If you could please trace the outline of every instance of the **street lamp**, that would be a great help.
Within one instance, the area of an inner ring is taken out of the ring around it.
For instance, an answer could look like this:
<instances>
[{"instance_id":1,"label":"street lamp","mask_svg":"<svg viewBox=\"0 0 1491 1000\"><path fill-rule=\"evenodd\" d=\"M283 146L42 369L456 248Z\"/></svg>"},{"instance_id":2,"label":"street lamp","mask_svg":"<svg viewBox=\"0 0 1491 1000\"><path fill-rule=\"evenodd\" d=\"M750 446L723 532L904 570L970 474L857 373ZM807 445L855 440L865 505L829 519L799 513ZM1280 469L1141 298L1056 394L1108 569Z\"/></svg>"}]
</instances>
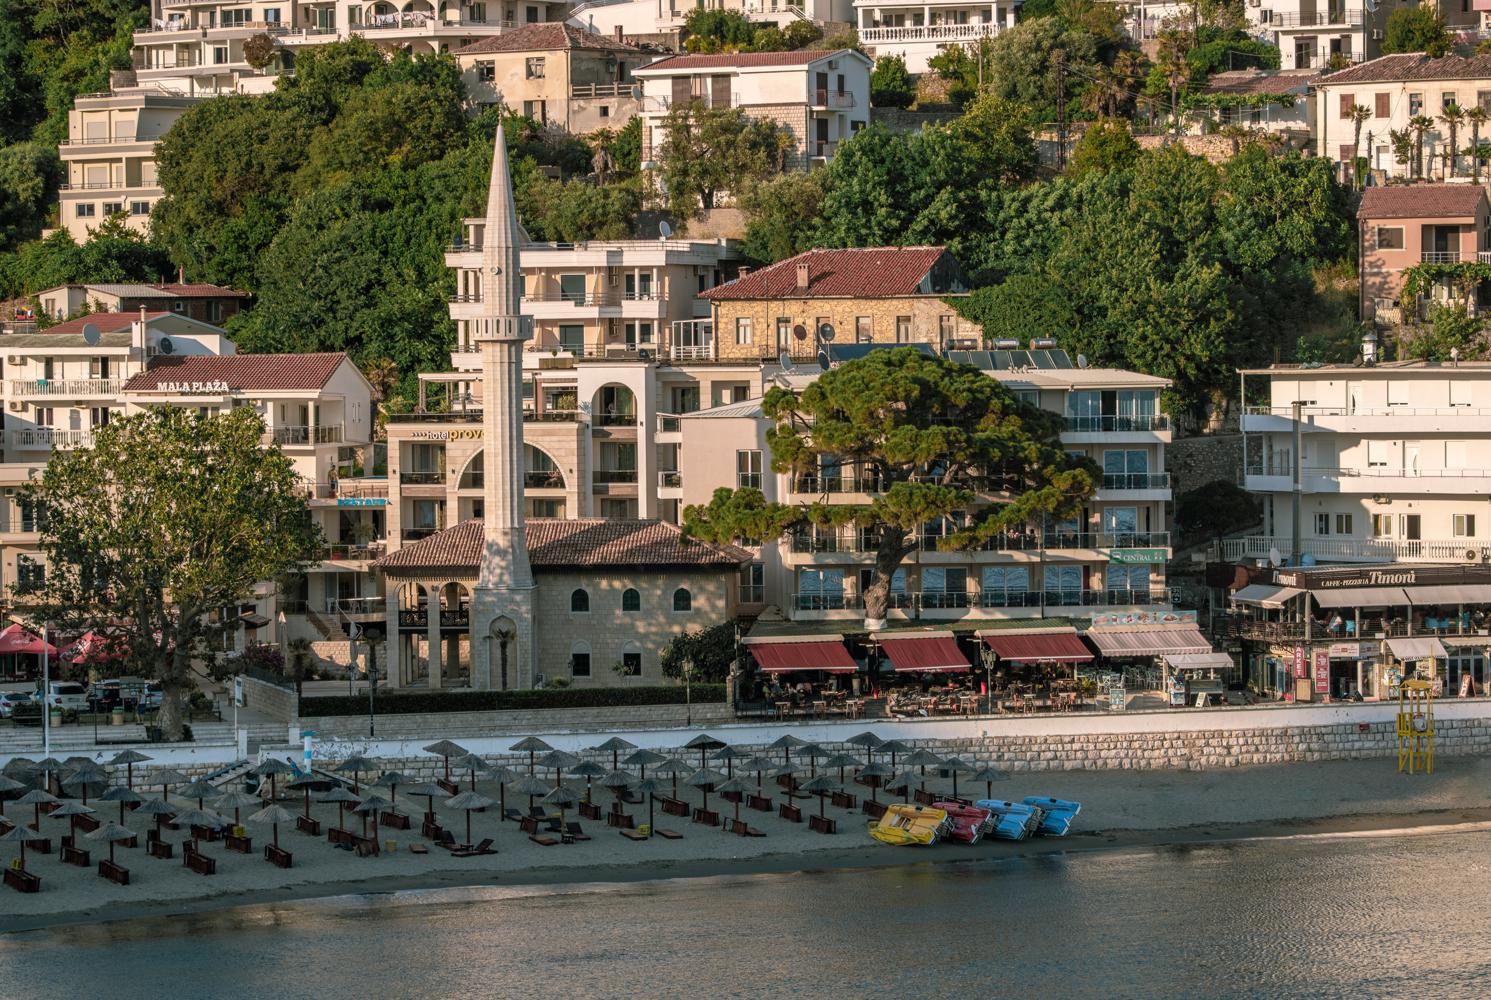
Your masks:
<instances>
[{"instance_id":1,"label":"street lamp","mask_svg":"<svg viewBox=\"0 0 1491 1000\"><path fill-rule=\"evenodd\" d=\"M369 622L355 624L353 640L360 639L367 644L368 708L369 736L371 740L375 735L375 697L377 678L377 669L376 644L384 640L385 632L384 625L377 623Z\"/></svg>"},{"instance_id":2,"label":"street lamp","mask_svg":"<svg viewBox=\"0 0 1491 1000\"><path fill-rule=\"evenodd\" d=\"M686 690L686 727L691 727L692 723L691 704L691 678L695 665L692 656L685 656L682 661L681 668Z\"/></svg>"},{"instance_id":3,"label":"street lamp","mask_svg":"<svg viewBox=\"0 0 1491 1000\"><path fill-rule=\"evenodd\" d=\"M994 715L993 704L992 671L994 656L993 650L986 643L982 643L980 652L986 672L986 714Z\"/></svg>"}]
</instances>

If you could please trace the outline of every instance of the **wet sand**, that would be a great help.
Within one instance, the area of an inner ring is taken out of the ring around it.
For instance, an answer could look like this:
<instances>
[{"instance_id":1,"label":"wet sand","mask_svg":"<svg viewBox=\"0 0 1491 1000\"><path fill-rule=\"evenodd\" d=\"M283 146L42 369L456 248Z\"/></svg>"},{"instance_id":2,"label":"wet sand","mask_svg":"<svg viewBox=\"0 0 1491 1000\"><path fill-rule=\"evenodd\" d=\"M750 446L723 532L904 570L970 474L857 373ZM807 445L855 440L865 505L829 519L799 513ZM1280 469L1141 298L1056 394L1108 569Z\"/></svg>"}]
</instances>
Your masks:
<instances>
[{"instance_id":1,"label":"wet sand","mask_svg":"<svg viewBox=\"0 0 1491 1000\"><path fill-rule=\"evenodd\" d=\"M428 855L410 855L406 845L423 842L417 831L379 831L379 839L397 841L396 851L364 859L282 826L280 845L294 854L294 867L284 871L263 860L262 845L269 842L269 828L250 827L255 854L230 853L220 843L204 844L204 851L218 861L218 875L201 877L184 868L178 856L183 833L166 833L178 846L176 860L157 860L140 849L116 849L116 860L130 870L132 885L116 886L89 870L62 864L57 855L27 854L27 869L42 877L42 892L28 895L0 887L0 931L196 912L217 908L328 896L475 885L567 884L993 859L1056 852L1103 850L1257 837L1347 833L1474 823L1491 825L1491 758L1441 759L1435 775L1399 776L1391 759L1336 761L1210 771L1082 771L1023 776L993 785L995 799L1047 795L1083 802L1072 837L1015 843L987 840L973 847L949 843L930 848L895 848L869 839L862 814L828 806L827 814L838 821L838 835L823 835L768 814L742 809L741 815L768 836L744 838L657 812L656 824L683 833L681 840L628 841L602 822L581 821L592 841L547 847L536 844L493 810L472 815L472 839L494 838L497 855L459 859L432 845ZM435 800L445 827L464 839L464 815L444 808ZM327 828L337 821L335 805L313 804L312 814ZM65 820L43 819L43 831L56 838L65 830ZM425 800L400 797L400 806L417 817ZM959 793L983 798L986 787L960 782ZM79 839L95 860L108 854L102 844ZM711 795L710 806L728 818L734 807ZM646 803L627 807L639 824L647 821ZM680 786L680 798L697 806L700 793ZM30 810L11 805L7 815L26 821ZM497 799L496 786L479 780L478 791ZM817 800L798 800L805 813L817 812ZM282 801L293 813L301 810L299 797ZM361 821L348 814L346 828L360 832ZM132 828L144 830L146 817L130 817ZM927 787L947 791L949 782L929 780ZM527 799L508 795L508 806L525 806ZM767 793L780 803L782 790L768 787ZM597 786L596 802L611 801ZM115 811L101 803L100 819Z\"/></svg>"}]
</instances>

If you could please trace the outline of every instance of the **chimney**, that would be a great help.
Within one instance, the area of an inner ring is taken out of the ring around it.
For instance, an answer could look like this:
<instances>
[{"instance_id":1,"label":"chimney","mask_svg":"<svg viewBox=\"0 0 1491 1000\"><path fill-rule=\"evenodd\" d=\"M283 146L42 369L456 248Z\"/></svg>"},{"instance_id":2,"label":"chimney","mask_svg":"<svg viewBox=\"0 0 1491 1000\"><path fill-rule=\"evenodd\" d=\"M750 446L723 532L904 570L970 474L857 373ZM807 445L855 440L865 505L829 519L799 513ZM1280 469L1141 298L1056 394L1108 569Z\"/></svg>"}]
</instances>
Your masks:
<instances>
[{"instance_id":1,"label":"chimney","mask_svg":"<svg viewBox=\"0 0 1491 1000\"><path fill-rule=\"evenodd\" d=\"M185 284L184 265L178 265L178 283Z\"/></svg>"},{"instance_id":2,"label":"chimney","mask_svg":"<svg viewBox=\"0 0 1491 1000\"><path fill-rule=\"evenodd\" d=\"M624 42L623 31L623 26L617 23L614 27L614 40L619 43Z\"/></svg>"},{"instance_id":3,"label":"chimney","mask_svg":"<svg viewBox=\"0 0 1491 1000\"><path fill-rule=\"evenodd\" d=\"M138 359L142 361L145 359L146 347L146 308L142 303L139 313L139 319L132 324L132 349L138 352Z\"/></svg>"},{"instance_id":4,"label":"chimney","mask_svg":"<svg viewBox=\"0 0 1491 1000\"><path fill-rule=\"evenodd\" d=\"M742 265L738 268L737 277L743 277L751 273L752 269L750 265Z\"/></svg>"},{"instance_id":5,"label":"chimney","mask_svg":"<svg viewBox=\"0 0 1491 1000\"><path fill-rule=\"evenodd\" d=\"M796 265L796 287L800 290L806 290L809 286L809 265L805 262L801 262Z\"/></svg>"}]
</instances>

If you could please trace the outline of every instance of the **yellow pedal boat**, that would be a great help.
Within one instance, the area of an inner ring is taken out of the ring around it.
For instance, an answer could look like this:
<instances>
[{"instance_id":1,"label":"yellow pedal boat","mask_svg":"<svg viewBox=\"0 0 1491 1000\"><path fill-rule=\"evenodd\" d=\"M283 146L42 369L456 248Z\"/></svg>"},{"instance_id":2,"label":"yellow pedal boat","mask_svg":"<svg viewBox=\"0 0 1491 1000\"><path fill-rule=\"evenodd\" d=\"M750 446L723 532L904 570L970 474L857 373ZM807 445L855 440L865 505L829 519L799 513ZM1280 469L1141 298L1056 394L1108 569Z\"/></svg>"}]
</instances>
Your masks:
<instances>
[{"instance_id":1,"label":"yellow pedal boat","mask_svg":"<svg viewBox=\"0 0 1491 1000\"><path fill-rule=\"evenodd\" d=\"M948 823L948 814L942 810L918 805L895 804L888 806L882 818L868 824L868 832L875 840L894 845L920 845L929 846L936 843L945 830Z\"/></svg>"}]
</instances>

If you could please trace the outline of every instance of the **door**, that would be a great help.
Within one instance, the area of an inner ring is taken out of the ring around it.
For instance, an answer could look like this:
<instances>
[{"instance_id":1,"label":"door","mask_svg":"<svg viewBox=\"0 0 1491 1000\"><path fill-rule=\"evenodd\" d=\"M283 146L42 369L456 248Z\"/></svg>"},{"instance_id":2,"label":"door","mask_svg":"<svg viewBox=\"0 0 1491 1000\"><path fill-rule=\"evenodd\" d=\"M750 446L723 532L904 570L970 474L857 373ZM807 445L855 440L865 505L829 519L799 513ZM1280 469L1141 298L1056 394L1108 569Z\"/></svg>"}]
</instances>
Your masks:
<instances>
[{"instance_id":1,"label":"door","mask_svg":"<svg viewBox=\"0 0 1491 1000\"><path fill-rule=\"evenodd\" d=\"M730 108L731 82L732 78L728 75L715 75L710 78L710 106L716 108Z\"/></svg>"},{"instance_id":2,"label":"door","mask_svg":"<svg viewBox=\"0 0 1491 1000\"><path fill-rule=\"evenodd\" d=\"M1400 515L1400 537L1405 540L1421 540L1421 516L1416 514L1410 515Z\"/></svg>"},{"instance_id":3,"label":"door","mask_svg":"<svg viewBox=\"0 0 1491 1000\"><path fill-rule=\"evenodd\" d=\"M1362 389L1362 383L1356 382L1348 382L1346 385L1346 409L1347 415L1353 415L1357 413L1361 405Z\"/></svg>"},{"instance_id":4,"label":"door","mask_svg":"<svg viewBox=\"0 0 1491 1000\"><path fill-rule=\"evenodd\" d=\"M1405 443L1403 468L1405 475L1416 476L1420 470L1420 444L1415 443Z\"/></svg>"}]
</instances>

